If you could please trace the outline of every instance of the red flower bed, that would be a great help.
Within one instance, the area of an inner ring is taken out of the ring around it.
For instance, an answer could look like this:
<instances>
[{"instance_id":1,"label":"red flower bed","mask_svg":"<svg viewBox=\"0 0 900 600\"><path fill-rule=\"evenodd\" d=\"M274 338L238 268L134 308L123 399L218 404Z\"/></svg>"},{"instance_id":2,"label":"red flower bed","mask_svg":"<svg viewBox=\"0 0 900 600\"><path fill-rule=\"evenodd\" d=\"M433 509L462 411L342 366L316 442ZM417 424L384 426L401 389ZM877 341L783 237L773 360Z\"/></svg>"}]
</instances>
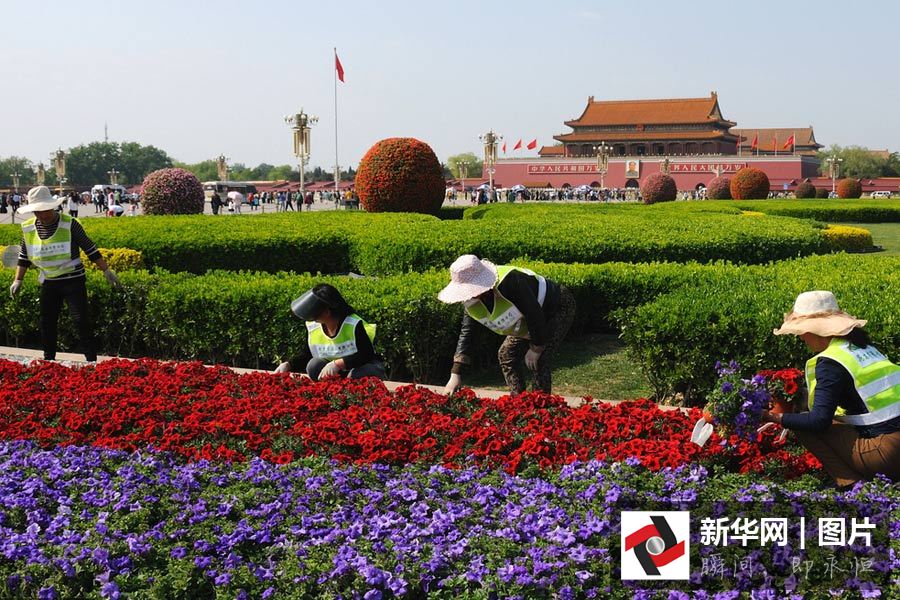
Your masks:
<instances>
[{"instance_id":1,"label":"red flower bed","mask_svg":"<svg viewBox=\"0 0 900 600\"><path fill-rule=\"evenodd\" d=\"M451 398L411 385L390 393L378 379L313 382L284 375L257 373L238 375L225 367L207 368L198 363L164 363L147 359L136 361L113 360L73 370L55 363L37 362L30 367L0 359L0 439L30 439L44 446L78 444L133 450L150 446L194 459L221 459L239 461L255 455L277 462L287 462L298 456L321 456L359 463L379 462L397 464L420 461L459 466L469 458L516 472L533 465L544 468L581 460L621 460L634 456L652 470L697 461L743 471L773 468L786 475L796 475L819 465L808 454L791 453L767 434L759 443L714 438L703 449L689 442L692 426L701 412L664 411L646 399L614 405L588 403L572 409L559 397L534 392L495 400L478 398L469 390Z\"/></svg>"}]
</instances>

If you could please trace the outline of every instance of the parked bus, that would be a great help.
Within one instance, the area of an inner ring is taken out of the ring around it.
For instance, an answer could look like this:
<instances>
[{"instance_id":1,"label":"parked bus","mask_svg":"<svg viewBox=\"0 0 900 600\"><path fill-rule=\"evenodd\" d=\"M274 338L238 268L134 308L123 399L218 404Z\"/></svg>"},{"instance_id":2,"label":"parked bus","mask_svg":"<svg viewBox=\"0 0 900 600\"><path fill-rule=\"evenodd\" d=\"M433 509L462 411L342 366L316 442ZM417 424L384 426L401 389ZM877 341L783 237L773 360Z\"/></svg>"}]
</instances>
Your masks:
<instances>
[{"instance_id":1,"label":"parked bus","mask_svg":"<svg viewBox=\"0 0 900 600\"><path fill-rule=\"evenodd\" d=\"M237 191L244 195L245 199L251 193L256 194L257 190L255 185L241 181L212 181L203 183L203 187L206 201L210 199L215 191L218 193L222 200L227 202L227 192L232 191Z\"/></svg>"}]
</instances>

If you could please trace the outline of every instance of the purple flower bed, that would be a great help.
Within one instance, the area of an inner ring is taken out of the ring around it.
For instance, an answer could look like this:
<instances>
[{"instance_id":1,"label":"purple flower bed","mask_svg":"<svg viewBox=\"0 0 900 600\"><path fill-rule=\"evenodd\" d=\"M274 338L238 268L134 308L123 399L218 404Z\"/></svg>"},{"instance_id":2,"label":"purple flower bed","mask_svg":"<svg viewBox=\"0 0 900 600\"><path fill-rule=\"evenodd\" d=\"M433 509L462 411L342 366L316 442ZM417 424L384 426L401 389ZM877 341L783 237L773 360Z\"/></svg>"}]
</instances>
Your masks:
<instances>
[{"instance_id":1,"label":"purple flower bed","mask_svg":"<svg viewBox=\"0 0 900 600\"><path fill-rule=\"evenodd\" d=\"M489 598L687 598L736 598L752 589L762 598L807 597L813 592L833 590L843 597L862 597L888 588L892 571L900 567L894 546L900 538L900 493L883 479L844 493L812 491L813 479L803 479L783 484L760 483L757 477L711 474L696 466L652 473L631 462L574 464L546 477L511 476L499 471L418 466L401 468L341 466L315 459L280 466L256 459L244 464L182 463L163 453L130 453L82 447L41 450L29 442L0 443L0 598L314 598L466 597ZM876 526L872 547L847 547L841 557L871 557L867 572L828 578L792 575L787 555L794 553L816 560L818 548L769 547L753 550L757 568L734 578L702 573L701 561L716 551L735 556L751 555L750 548L700 546L696 528L692 529L692 580L639 586L618 580L620 510L692 510L692 517L731 515L743 511L759 515L866 514Z\"/></svg>"}]
</instances>

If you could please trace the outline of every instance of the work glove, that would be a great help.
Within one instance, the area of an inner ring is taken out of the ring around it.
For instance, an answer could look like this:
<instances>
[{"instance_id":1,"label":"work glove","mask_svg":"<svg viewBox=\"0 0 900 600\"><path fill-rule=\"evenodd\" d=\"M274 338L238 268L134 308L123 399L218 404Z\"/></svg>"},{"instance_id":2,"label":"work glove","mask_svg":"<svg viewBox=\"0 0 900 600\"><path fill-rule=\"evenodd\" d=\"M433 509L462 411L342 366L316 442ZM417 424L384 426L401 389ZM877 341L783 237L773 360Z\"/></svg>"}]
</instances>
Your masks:
<instances>
[{"instance_id":1,"label":"work glove","mask_svg":"<svg viewBox=\"0 0 900 600\"><path fill-rule=\"evenodd\" d=\"M767 422L757 429L757 433L762 433L768 430L777 426L777 424L773 422ZM788 430L783 428L775 440L781 442L785 440L788 434Z\"/></svg>"},{"instance_id":2,"label":"work glove","mask_svg":"<svg viewBox=\"0 0 900 600\"><path fill-rule=\"evenodd\" d=\"M714 427L703 418L701 418L696 422L691 435L691 442L701 447L703 447L709 439L714 431Z\"/></svg>"},{"instance_id":3,"label":"work glove","mask_svg":"<svg viewBox=\"0 0 900 600\"><path fill-rule=\"evenodd\" d=\"M452 373L443 391L444 395L450 395L457 391L461 386L461 378L460 374Z\"/></svg>"},{"instance_id":4,"label":"work glove","mask_svg":"<svg viewBox=\"0 0 900 600\"><path fill-rule=\"evenodd\" d=\"M337 361L330 361L323 367L319 374L318 379L321 380L327 377L331 377L340 375L340 369L338 368Z\"/></svg>"},{"instance_id":5,"label":"work glove","mask_svg":"<svg viewBox=\"0 0 900 600\"><path fill-rule=\"evenodd\" d=\"M106 269L103 273L106 279L110 285L117 289L121 289L122 287L121 283L116 275L111 269Z\"/></svg>"},{"instance_id":6,"label":"work glove","mask_svg":"<svg viewBox=\"0 0 900 600\"><path fill-rule=\"evenodd\" d=\"M16 296L22 284L22 280L14 280L11 285L9 290L10 292L10 297L14 299Z\"/></svg>"},{"instance_id":7,"label":"work glove","mask_svg":"<svg viewBox=\"0 0 900 600\"><path fill-rule=\"evenodd\" d=\"M538 367L538 363L543 351L543 348L538 348L530 347L525 356L525 363L527 367L530 371L537 371Z\"/></svg>"},{"instance_id":8,"label":"work glove","mask_svg":"<svg viewBox=\"0 0 900 600\"><path fill-rule=\"evenodd\" d=\"M286 361L281 363L277 366L277 367L274 372L277 373L290 373L290 362Z\"/></svg>"}]
</instances>

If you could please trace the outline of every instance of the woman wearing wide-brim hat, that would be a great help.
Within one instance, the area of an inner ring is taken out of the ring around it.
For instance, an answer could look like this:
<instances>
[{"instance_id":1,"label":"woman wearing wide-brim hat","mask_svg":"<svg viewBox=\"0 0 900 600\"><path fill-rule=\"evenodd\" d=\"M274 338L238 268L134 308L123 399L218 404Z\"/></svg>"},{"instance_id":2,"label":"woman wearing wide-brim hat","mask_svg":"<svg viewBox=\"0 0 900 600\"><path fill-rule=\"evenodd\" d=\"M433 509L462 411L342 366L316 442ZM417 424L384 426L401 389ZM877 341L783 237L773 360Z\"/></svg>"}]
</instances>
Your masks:
<instances>
[{"instance_id":1,"label":"woman wearing wide-brim hat","mask_svg":"<svg viewBox=\"0 0 900 600\"><path fill-rule=\"evenodd\" d=\"M763 413L763 421L779 424L796 433L800 442L820 460L839 488L849 487L861 480L869 480L880 472L895 481L900 480L900 367L892 363L873 345L864 329L867 321L858 319L841 310L832 291L811 291L801 293L779 329L774 330L775 335L798 335L815 354L805 365L810 411L802 413L787 414Z\"/></svg>"},{"instance_id":2,"label":"woman wearing wide-brim hat","mask_svg":"<svg viewBox=\"0 0 900 600\"><path fill-rule=\"evenodd\" d=\"M45 360L55 360L57 347L58 318L64 301L67 305L79 332L80 341L87 361L96 361L97 353L89 316L85 272L80 256L82 250L103 272L108 282L115 287L120 287L118 279L76 219L57 210L66 197L54 199L46 186L31 188L28 194L28 204L18 210L20 214L35 214L22 223L23 234L14 281L10 288L10 296L16 298L29 265L39 269L40 297L40 323L42 344Z\"/></svg>"},{"instance_id":3,"label":"woman wearing wide-brim hat","mask_svg":"<svg viewBox=\"0 0 900 600\"><path fill-rule=\"evenodd\" d=\"M462 255L450 267L451 281L437 296L444 303L464 303L464 310L461 329L450 377L444 390L448 395L460 387L462 367L471 363L471 351L475 341L474 334L476 323L480 323L492 331L506 337L498 352L501 369L511 394L517 394L526 390L523 365L532 376L534 389L550 393L552 363L556 352L572 324L576 308L574 297L568 289L527 269L506 265L497 265L473 255Z\"/></svg>"}]
</instances>

